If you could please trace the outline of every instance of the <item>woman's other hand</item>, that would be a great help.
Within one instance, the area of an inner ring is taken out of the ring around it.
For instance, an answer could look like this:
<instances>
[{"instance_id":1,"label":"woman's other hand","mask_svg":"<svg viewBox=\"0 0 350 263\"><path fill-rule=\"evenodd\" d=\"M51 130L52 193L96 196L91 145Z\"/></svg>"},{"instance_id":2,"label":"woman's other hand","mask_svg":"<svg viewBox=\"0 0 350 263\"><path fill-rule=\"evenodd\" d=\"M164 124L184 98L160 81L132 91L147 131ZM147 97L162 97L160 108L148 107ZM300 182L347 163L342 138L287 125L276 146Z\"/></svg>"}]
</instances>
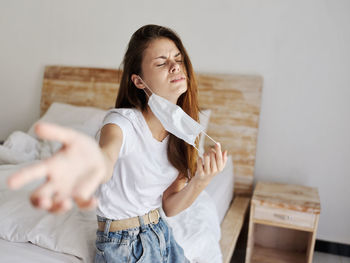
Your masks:
<instances>
[{"instance_id":1,"label":"woman's other hand","mask_svg":"<svg viewBox=\"0 0 350 263\"><path fill-rule=\"evenodd\" d=\"M31 202L35 207L47 210L54 213L62 213L71 209L73 199L80 209L90 209L96 206L97 201L93 194L105 176L106 170L104 158L100 148L96 141L86 135L73 130L52 124L44 123L40 123L35 126L35 131L38 136L43 139L58 141L62 143L62 148L49 158L24 168L11 175L8 179L8 186L12 189L17 189L28 183L40 178L46 177L46 181L33 192L30 197Z\"/></svg>"},{"instance_id":2,"label":"woman's other hand","mask_svg":"<svg viewBox=\"0 0 350 263\"><path fill-rule=\"evenodd\" d=\"M212 178L224 169L225 166L227 161L227 151L222 152L220 143L215 144L215 149L211 148L209 152L204 153L203 158L199 158L197 164L197 171L195 177L200 183L209 184Z\"/></svg>"}]
</instances>

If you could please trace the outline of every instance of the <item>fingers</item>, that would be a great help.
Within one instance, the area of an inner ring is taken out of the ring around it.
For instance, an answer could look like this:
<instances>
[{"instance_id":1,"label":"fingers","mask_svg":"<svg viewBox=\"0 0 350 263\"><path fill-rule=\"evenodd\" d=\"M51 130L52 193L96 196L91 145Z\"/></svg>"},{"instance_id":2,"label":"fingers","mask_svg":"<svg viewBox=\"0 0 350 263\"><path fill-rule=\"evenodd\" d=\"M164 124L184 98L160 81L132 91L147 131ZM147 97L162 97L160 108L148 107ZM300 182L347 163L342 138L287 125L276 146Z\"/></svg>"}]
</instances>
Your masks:
<instances>
[{"instance_id":1,"label":"fingers","mask_svg":"<svg viewBox=\"0 0 350 263\"><path fill-rule=\"evenodd\" d=\"M21 169L17 172L12 175L7 179L7 183L10 189L17 189L28 183L40 178L45 177L53 173L61 167L64 163L60 154L56 154L51 157L47 159Z\"/></svg>"},{"instance_id":2,"label":"fingers","mask_svg":"<svg viewBox=\"0 0 350 263\"><path fill-rule=\"evenodd\" d=\"M48 211L49 212L57 214L62 214L72 209L73 205L71 198L69 198L59 201L53 201L49 200L50 204L46 207L39 207ZM90 210L96 207L98 202L96 198L92 197L88 200L83 200L79 198L75 198L75 201L80 210Z\"/></svg>"},{"instance_id":3,"label":"fingers","mask_svg":"<svg viewBox=\"0 0 350 263\"><path fill-rule=\"evenodd\" d=\"M227 157L228 153L226 149L223 154L223 167L225 167L227 161Z\"/></svg>"},{"instance_id":4,"label":"fingers","mask_svg":"<svg viewBox=\"0 0 350 263\"><path fill-rule=\"evenodd\" d=\"M63 143L64 147L50 158L22 169L10 176L7 181L9 188L16 189L36 179L44 177L48 179L30 195L30 200L34 207L43 209L53 213L59 213L67 211L72 208L73 199L76 200L78 206L82 209L90 209L96 207L97 201L92 195L98 186L105 171L105 165L97 144L87 136L66 128L57 125L46 123L38 123L35 127L35 131L39 137L45 139L59 141Z\"/></svg>"},{"instance_id":5,"label":"fingers","mask_svg":"<svg viewBox=\"0 0 350 263\"><path fill-rule=\"evenodd\" d=\"M206 152L203 156L204 160L204 173L209 174L210 174L211 171L210 166L210 155L207 153Z\"/></svg>"},{"instance_id":6,"label":"fingers","mask_svg":"<svg viewBox=\"0 0 350 263\"><path fill-rule=\"evenodd\" d=\"M64 144L69 144L74 140L76 136L76 132L74 130L62 127L51 123L46 123L42 122L35 125L35 131L36 133L40 138L50 140L62 142Z\"/></svg>"},{"instance_id":7,"label":"fingers","mask_svg":"<svg viewBox=\"0 0 350 263\"><path fill-rule=\"evenodd\" d=\"M88 210L92 209L96 207L98 202L97 201L96 197L92 196L88 200L78 199L80 198L75 198L75 201L80 209L83 210Z\"/></svg>"},{"instance_id":8,"label":"fingers","mask_svg":"<svg viewBox=\"0 0 350 263\"><path fill-rule=\"evenodd\" d=\"M86 200L90 199L95 190L98 186L100 181L99 177L92 173L88 176L82 177L82 179L77 182L76 185L73 190L72 193L73 198L79 198L79 200Z\"/></svg>"},{"instance_id":9,"label":"fingers","mask_svg":"<svg viewBox=\"0 0 350 263\"><path fill-rule=\"evenodd\" d=\"M201 158L199 158L197 164L197 173L201 175L204 173L203 166L203 159Z\"/></svg>"},{"instance_id":10,"label":"fingers","mask_svg":"<svg viewBox=\"0 0 350 263\"><path fill-rule=\"evenodd\" d=\"M226 164L227 160L227 151L226 149L223 153L221 150L221 146L220 143L217 143L214 148L211 148L211 152L206 155L210 155L210 165L211 173L214 173L221 172L224 168Z\"/></svg>"},{"instance_id":11,"label":"fingers","mask_svg":"<svg viewBox=\"0 0 350 263\"><path fill-rule=\"evenodd\" d=\"M44 209L46 210L51 208L52 204L52 197L54 193L54 185L50 182L46 182L46 183L42 185L34 191L30 197L30 200L33 205L33 206Z\"/></svg>"},{"instance_id":12,"label":"fingers","mask_svg":"<svg viewBox=\"0 0 350 263\"><path fill-rule=\"evenodd\" d=\"M65 213L66 212L72 208L72 203L71 199L66 199L59 202L54 202L52 206L48 211L52 213L59 214Z\"/></svg>"},{"instance_id":13,"label":"fingers","mask_svg":"<svg viewBox=\"0 0 350 263\"><path fill-rule=\"evenodd\" d=\"M8 186L12 189L17 189L30 182L36 179L46 176L49 172L51 164L55 164L57 155L46 160L28 167L22 169L9 177L7 181ZM65 128L61 127L57 125L46 123L39 123L35 125L35 130L39 137L46 139L59 141L65 144L71 143L76 137L76 133L72 130Z\"/></svg>"},{"instance_id":14,"label":"fingers","mask_svg":"<svg viewBox=\"0 0 350 263\"><path fill-rule=\"evenodd\" d=\"M54 202L52 206L48 211L52 213L59 214L60 214L64 213L73 208L73 203L70 197L59 202ZM96 207L98 202L97 203L97 199L94 197L92 197L88 200L83 200L79 198L75 198L74 200L81 211L82 210L90 210Z\"/></svg>"},{"instance_id":15,"label":"fingers","mask_svg":"<svg viewBox=\"0 0 350 263\"><path fill-rule=\"evenodd\" d=\"M210 154L210 163L211 173L216 173L217 171L217 161L215 155L214 151L213 153L212 151Z\"/></svg>"},{"instance_id":16,"label":"fingers","mask_svg":"<svg viewBox=\"0 0 350 263\"><path fill-rule=\"evenodd\" d=\"M12 189L17 189L30 182L36 179L38 179L46 176L48 172L48 166L46 161L42 161L42 162L35 164L32 165L28 167L23 168L8 178L7 181L8 186Z\"/></svg>"},{"instance_id":17,"label":"fingers","mask_svg":"<svg viewBox=\"0 0 350 263\"><path fill-rule=\"evenodd\" d=\"M217 165L218 169L221 170L223 166L223 157L221 149L221 144L219 143L218 142L215 146L216 155Z\"/></svg>"},{"instance_id":18,"label":"fingers","mask_svg":"<svg viewBox=\"0 0 350 263\"><path fill-rule=\"evenodd\" d=\"M221 171L224 165L223 166L224 159L223 161L224 155L222 151L221 152L221 147L220 143L217 143L214 148L211 148L211 153L213 153L215 157L216 166L218 171Z\"/></svg>"}]
</instances>

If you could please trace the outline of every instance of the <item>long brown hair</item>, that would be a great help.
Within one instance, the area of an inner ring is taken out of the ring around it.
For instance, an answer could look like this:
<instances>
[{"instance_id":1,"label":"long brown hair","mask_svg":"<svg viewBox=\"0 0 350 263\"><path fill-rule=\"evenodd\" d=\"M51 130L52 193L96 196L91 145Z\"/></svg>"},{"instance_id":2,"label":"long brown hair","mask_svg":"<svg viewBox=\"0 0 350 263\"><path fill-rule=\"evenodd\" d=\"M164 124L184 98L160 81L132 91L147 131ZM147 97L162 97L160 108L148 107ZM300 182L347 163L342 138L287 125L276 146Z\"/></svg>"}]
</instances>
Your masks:
<instances>
[{"instance_id":1,"label":"long brown hair","mask_svg":"<svg viewBox=\"0 0 350 263\"><path fill-rule=\"evenodd\" d=\"M197 97L197 85L191 61L178 35L172 30L163 26L153 25L145 25L136 31L132 36L130 40L122 63L123 67L123 72L121 78L119 90L115 106L117 108L138 108L144 111L147 107L147 99L145 93L134 85L131 79L132 74L142 75L142 71L141 67L144 51L152 41L161 38L167 38L173 41L181 53L187 77L187 91L180 96L177 103L185 112L195 120L198 121L198 115L199 109ZM196 172L197 152L194 147L173 135L169 134L167 154L169 162L177 169L182 177L187 177L192 178ZM196 144L198 149L198 138Z\"/></svg>"}]
</instances>

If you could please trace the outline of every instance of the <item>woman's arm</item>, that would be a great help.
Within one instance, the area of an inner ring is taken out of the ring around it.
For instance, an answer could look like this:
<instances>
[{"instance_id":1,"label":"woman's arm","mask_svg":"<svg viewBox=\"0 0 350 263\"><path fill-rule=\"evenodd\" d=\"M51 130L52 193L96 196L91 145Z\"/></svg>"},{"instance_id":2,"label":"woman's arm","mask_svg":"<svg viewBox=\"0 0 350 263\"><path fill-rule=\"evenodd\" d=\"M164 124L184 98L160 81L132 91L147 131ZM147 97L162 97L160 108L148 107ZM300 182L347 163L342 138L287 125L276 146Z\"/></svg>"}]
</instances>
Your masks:
<instances>
[{"instance_id":1,"label":"woman's arm","mask_svg":"<svg viewBox=\"0 0 350 263\"><path fill-rule=\"evenodd\" d=\"M56 125L45 123L36 124L35 131L39 137L44 139L58 141L62 143L61 149L49 158L19 170L8 178L8 184L10 188L17 189L28 183L44 176L47 180L34 191L29 198L35 207L44 209L50 212L59 213L68 211L72 206L72 199L76 202L79 208L84 209L90 209L96 206L97 200L93 195L99 184L108 181L112 174L114 164L117 160L122 142L122 131L118 126L110 124L103 127L101 133L100 146L90 137L82 133Z\"/></svg>"},{"instance_id":2,"label":"woman's arm","mask_svg":"<svg viewBox=\"0 0 350 263\"><path fill-rule=\"evenodd\" d=\"M184 210L190 206L195 200L198 196L205 188L207 184L201 182L197 182L196 176L186 185L186 179L180 179L180 175L166 190L163 194L163 198L162 202L164 211L167 217L171 217L176 215Z\"/></svg>"},{"instance_id":3,"label":"woman's arm","mask_svg":"<svg viewBox=\"0 0 350 263\"><path fill-rule=\"evenodd\" d=\"M165 191L163 194L163 198L162 202L163 206L163 210L168 217L174 216L181 212L190 206L195 200L198 196L206 187L210 182L213 177L218 173L222 171L226 164L227 158L227 150L222 154L220 144L216 144L215 149L212 149L210 153L204 154L204 165L201 158L198 159L196 174L185 187L186 179L178 177Z\"/></svg>"},{"instance_id":4,"label":"woman's arm","mask_svg":"<svg viewBox=\"0 0 350 263\"><path fill-rule=\"evenodd\" d=\"M106 169L105 176L102 181L102 184L106 182L112 177L114 166L118 158L122 144L123 140L123 136L122 131L120 127L114 124L107 124L101 129L101 133L99 143L104 158Z\"/></svg>"}]
</instances>

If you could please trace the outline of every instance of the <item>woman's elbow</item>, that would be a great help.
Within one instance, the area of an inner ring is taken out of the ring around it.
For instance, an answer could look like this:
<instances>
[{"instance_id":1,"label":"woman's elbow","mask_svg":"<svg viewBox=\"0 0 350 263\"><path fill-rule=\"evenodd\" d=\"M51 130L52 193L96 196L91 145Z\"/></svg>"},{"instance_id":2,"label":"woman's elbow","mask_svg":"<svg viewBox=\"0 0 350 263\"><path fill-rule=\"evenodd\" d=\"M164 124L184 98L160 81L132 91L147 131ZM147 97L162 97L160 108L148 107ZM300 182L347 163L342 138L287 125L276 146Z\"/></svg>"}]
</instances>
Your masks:
<instances>
[{"instance_id":1,"label":"woman's elbow","mask_svg":"<svg viewBox=\"0 0 350 263\"><path fill-rule=\"evenodd\" d=\"M167 218L168 217L172 217L178 214L179 213L177 213L174 211L170 209L164 209L164 208L163 206L163 210Z\"/></svg>"},{"instance_id":2,"label":"woman's elbow","mask_svg":"<svg viewBox=\"0 0 350 263\"><path fill-rule=\"evenodd\" d=\"M176 212L176 208L175 210L173 206L172 208L169 204L167 204L166 200L163 199L162 203L162 207L165 215L167 216L165 217L172 217L178 214L180 212Z\"/></svg>"},{"instance_id":3,"label":"woman's elbow","mask_svg":"<svg viewBox=\"0 0 350 263\"><path fill-rule=\"evenodd\" d=\"M164 212L167 217L172 217L177 215L187 208L188 207L183 208L179 207L166 205L163 201L163 207L162 207Z\"/></svg>"}]
</instances>

